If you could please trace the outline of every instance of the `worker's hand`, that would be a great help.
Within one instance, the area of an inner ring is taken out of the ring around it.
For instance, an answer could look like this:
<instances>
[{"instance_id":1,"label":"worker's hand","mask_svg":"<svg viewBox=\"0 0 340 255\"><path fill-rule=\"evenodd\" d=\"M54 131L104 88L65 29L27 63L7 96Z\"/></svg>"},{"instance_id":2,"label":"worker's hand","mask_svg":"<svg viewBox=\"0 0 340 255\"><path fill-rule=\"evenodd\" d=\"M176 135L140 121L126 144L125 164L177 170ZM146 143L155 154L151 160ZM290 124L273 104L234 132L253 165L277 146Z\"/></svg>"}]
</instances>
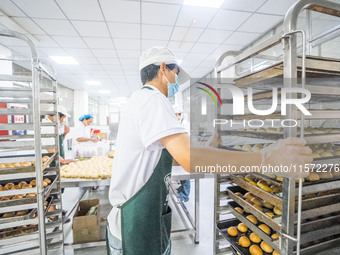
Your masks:
<instances>
[{"instance_id":1,"label":"worker's hand","mask_svg":"<svg viewBox=\"0 0 340 255\"><path fill-rule=\"evenodd\" d=\"M66 134L70 132L70 127L69 127L65 125L64 128L64 134Z\"/></svg>"},{"instance_id":2,"label":"worker's hand","mask_svg":"<svg viewBox=\"0 0 340 255\"><path fill-rule=\"evenodd\" d=\"M298 138L289 138L287 139L282 139L267 147L261 150L262 156L262 164L265 168L267 166L269 171L266 173L272 173L280 175L285 177L292 178L301 178L309 176L308 167L306 168L313 160L311 155L312 151L309 147L305 146L306 143L305 140ZM271 166L278 167L275 169L284 169L284 171L270 171Z\"/></svg>"},{"instance_id":3,"label":"worker's hand","mask_svg":"<svg viewBox=\"0 0 340 255\"><path fill-rule=\"evenodd\" d=\"M62 159L64 160L60 160L61 164L65 165L76 161L72 160L73 159Z\"/></svg>"},{"instance_id":4,"label":"worker's hand","mask_svg":"<svg viewBox=\"0 0 340 255\"><path fill-rule=\"evenodd\" d=\"M218 146L218 141L219 137L218 133L214 133L212 137L209 138L208 142L208 146L215 148L219 147Z\"/></svg>"}]
</instances>

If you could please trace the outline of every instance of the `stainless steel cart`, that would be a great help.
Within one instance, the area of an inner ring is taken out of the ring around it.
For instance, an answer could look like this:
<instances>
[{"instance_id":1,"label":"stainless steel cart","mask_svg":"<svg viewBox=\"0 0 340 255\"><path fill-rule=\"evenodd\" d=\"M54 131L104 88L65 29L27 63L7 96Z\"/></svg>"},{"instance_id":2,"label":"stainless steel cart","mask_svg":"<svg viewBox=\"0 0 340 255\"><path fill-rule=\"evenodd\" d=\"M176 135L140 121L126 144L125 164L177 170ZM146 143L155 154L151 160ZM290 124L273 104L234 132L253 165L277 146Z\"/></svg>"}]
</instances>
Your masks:
<instances>
[{"instance_id":1,"label":"stainless steel cart","mask_svg":"<svg viewBox=\"0 0 340 255\"><path fill-rule=\"evenodd\" d=\"M340 210L339 193L334 191L339 187L340 181L338 177L332 179L300 184L296 184L296 180L284 178L282 183L262 175L257 176L282 187L282 196L274 196L249 183L239 176L218 175L215 182L215 212L216 217L215 254L231 253L231 249L220 249L219 242L225 240L217 228L223 214L231 213L270 245L282 254L286 255L297 254L339 254L339 240L340 227L338 214ZM337 30L331 29L313 38L311 31L310 17L311 13L316 12L331 15L340 19L340 5L329 1L309 0L300 0L288 10L283 23L283 28L256 45L250 47L241 53L233 52L226 53L219 59L216 65L219 93L226 84L233 84L240 88L246 88L250 86L256 91L252 99L260 104L272 99L273 95L269 88L278 83L277 78L282 79L279 88L289 88L300 87L308 89L312 95L311 105L320 102L338 102L340 94L339 86L340 68L340 59L335 59L305 55L311 52L311 44ZM276 140L286 137L298 137L306 132L305 120L325 120L338 119L340 115L340 110L323 109L311 110L312 115L304 117L298 114L297 108L288 107L285 119L299 119L301 124L301 133L296 128L285 128L282 134L268 134L260 132L251 132L235 130L224 130L220 128L217 130L221 137L226 135L269 140ZM261 198L282 206L282 216L270 218L235 195L236 191L242 193L249 191ZM261 221L265 223L280 234L280 240L274 240L262 232L235 209L235 204L247 209ZM340 137L337 133L305 135L306 142L311 145L340 142ZM339 155L315 159L313 163L326 164L340 164L340 159ZM299 15L303 10L307 10L307 31L297 29L297 22ZM223 81L222 72L232 68L236 69L234 78L227 82ZM247 119L254 118L251 114L237 118L223 114L220 108L217 117L223 119ZM240 71L239 66L246 62L254 63L255 58L261 65ZM281 114L275 113L268 116L256 116L256 119L282 119ZM272 55L268 54L268 50L276 47L282 47L282 54ZM323 78L323 83L317 84L310 83L309 77ZM330 193L319 197L307 196L316 193L321 193L326 191ZM234 56L228 63L221 64L227 56ZM305 197L301 204L295 200L302 195ZM230 199L228 204L223 203L223 199ZM220 144L220 148L231 149L222 144ZM228 186L228 191L220 186L223 185ZM308 242L308 246L299 246ZM302 40L298 40L298 34Z\"/></svg>"},{"instance_id":2,"label":"stainless steel cart","mask_svg":"<svg viewBox=\"0 0 340 255\"><path fill-rule=\"evenodd\" d=\"M63 232L59 166L59 152L57 102L57 84L56 75L52 66L38 58L37 50L33 42L23 34L7 30L0 30L0 37L9 39L9 45L5 45L9 50L13 42L18 42L27 47L30 58L12 55L0 57L0 62L21 69L21 73L0 74L0 102L4 108L0 108L0 115L7 115L8 123L0 123L0 129L8 134L0 136L0 183L4 188L7 183L12 183L0 191L0 254L63 254ZM40 123L43 115L53 115L56 121L48 123ZM52 132L47 134L41 132L41 127L51 127ZM54 141L48 145L42 143L42 139L49 139ZM44 153L48 149L54 149L55 153ZM17 184L25 181L27 185L21 184L22 188ZM16 121L18 116L22 116L20 120Z\"/></svg>"}]
</instances>

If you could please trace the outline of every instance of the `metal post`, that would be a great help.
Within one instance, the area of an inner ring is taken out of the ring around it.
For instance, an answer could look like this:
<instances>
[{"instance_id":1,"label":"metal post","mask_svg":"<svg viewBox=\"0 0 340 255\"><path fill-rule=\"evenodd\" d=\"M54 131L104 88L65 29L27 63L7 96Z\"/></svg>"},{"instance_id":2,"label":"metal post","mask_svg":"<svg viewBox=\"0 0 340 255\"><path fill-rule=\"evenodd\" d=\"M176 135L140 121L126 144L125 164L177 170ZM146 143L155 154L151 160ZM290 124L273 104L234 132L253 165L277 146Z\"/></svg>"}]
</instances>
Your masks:
<instances>
[{"instance_id":1,"label":"metal post","mask_svg":"<svg viewBox=\"0 0 340 255\"><path fill-rule=\"evenodd\" d=\"M199 215L200 209L199 211L200 189L200 179L196 178L198 179L195 179L195 222L195 233L194 240L195 244L198 244L199 242Z\"/></svg>"},{"instance_id":2,"label":"metal post","mask_svg":"<svg viewBox=\"0 0 340 255\"><path fill-rule=\"evenodd\" d=\"M283 185L283 192L282 211L287 213L282 215L282 229L284 233L290 236L294 236L294 224L295 202L295 179L284 178ZM296 34L291 35L283 39L284 47L284 87L288 88L297 87L297 65L296 42ZM281 254L293 254L294 241L293 241L286 237L282 237L282 241ZM296 109L293 109L292 105L287 105L287 112L286 119L296 119ZM296 137L297 131L297 127L293 128L285 128L284 133L285 138L290 137ZM286 95L294 98L297 95Z\"/></svg>"},{"instance_id":3,"label":"metal post","mask_svg":"<svg viewBox=\"0 0 340 255\"><path fill-rule=\"evenodd\" d=\"M40 241L40 255L47 255L46 239L45 220L44 203L45 197L43 184L42 161L41 139L40 116L40 94L39 83L38 66L39 64L37 59L33 57L32 62L33 67L32 70L32 80L33 102L33 118L34 134L35 156L36 179L37 189L38 214L38 225Z\"/></svg>"},{"instance_id":4,"label":"metal post","mask_svg":"<svg viewBox=\"0 0 340 255\"><path fill-rule=\"evenodd\" d=\"M310 10L306 10L306 21L307 35L308 39L307 40L307 47L306 52L309 56L312 52L312 41L311 43L312 37L312 17L311 12Z\"/></svg>"}]
</instances>

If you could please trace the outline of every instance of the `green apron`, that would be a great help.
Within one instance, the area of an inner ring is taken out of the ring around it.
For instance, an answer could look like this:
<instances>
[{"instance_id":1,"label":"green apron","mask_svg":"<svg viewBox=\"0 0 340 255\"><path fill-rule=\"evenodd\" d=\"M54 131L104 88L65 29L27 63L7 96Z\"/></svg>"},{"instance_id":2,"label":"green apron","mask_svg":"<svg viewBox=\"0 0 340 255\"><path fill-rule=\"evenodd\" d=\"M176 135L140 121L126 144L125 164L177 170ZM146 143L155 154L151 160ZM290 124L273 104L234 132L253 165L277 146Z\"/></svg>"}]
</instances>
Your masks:
<instances>
[{"instance_id":1,"label":"green apron","mask_svg":"<svg viewBox=\"0 0 340 255\"><path fill-rule=\"evenodd\" d=\"M62 133L60 136L59 134L59 153L62 158L65 159L64 147L63 145L64 137Z\"/></svg>"},{"instance_id":2,"label":"green apron","mask_svg":"<svg viewBox=\"0 0 340 255\"><path fill-rule=\"evenodd\" d=\"M63 135L60 135L58 136L59 140L59 152L60 156L64 159L65 158L63 145ZM50 165L50 167L54 167L56 166L56 162L57 161L53 160Z\"/></svg>"},{"instance_id":3,"label":"green apron","mask_svg":"<svg viewBox=\"0 0 340 255\"><path fill-rule=\"evenodd\" d=\"M123 255L169 255L171 252L171 243L170 239L172 211L168 204L172 164L173 158L167 150L163 149L158 163L147 183L131 198L119 207L121 210L121 231ZM144 88L153 90L149 86Z\"/></svg>"}]
</instances>

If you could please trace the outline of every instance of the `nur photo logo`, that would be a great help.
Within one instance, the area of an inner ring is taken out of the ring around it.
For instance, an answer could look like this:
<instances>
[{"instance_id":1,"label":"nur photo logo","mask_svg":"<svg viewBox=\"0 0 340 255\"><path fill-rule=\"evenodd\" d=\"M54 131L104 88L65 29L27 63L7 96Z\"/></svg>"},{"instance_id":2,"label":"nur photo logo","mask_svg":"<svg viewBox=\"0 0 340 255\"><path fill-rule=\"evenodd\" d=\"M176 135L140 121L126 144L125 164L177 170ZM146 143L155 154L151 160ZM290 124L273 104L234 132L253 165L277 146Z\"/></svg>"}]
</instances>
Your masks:
<instances>
[{"instance_id":1,"label":"nur photo logo","mask_svg":"<svg viewBox=\"0 0 340 255\"><path fill-rule=\"evenodd\" d=\"M311 114L304 104L308 103L311 98L311 94L309 90L302 88L295 87L293 88L281 88L280 94L278 88L275 87L271 89L271 101L266 109L255 107L254 101L254 95L253 88L249 87L247 88L246 92L239 88L233 85L225 84L222 89L226 89L230 92L232 99L232 115L239 116L245 115L245 106L247 103L247 107L250 113L259 116L268 116L274 113L278 113L283 116L287 116L287 105L295 106L303 115L310 116ZM201 115L207 115L207 99L206 95L207 93L217 106L217 102L213 94L214 93L219 101L220 105L223 106L222 101L220 96L212 86L198 81L197 83L204 86L206 88L197 87L197 89L204 91L206 94L203 94L201 98ZM251 119L247 121L249 126L259 127L264 125L264 121L259 119ZM215 126L230 123L228 124L236 123L236 120L214 119L213 125ZM295 123L291 126L297 126L297 120L286 120L281 121L281 126L287 127L287 123L290 122ZM242 120L239 124L245 124L246 120ZM260 122L260 125L254 125L255 122ZM292 99L292 95L299 95L295 97ZM273 126L275 120L272 120Z\"/></svg>"}]
</instances>

